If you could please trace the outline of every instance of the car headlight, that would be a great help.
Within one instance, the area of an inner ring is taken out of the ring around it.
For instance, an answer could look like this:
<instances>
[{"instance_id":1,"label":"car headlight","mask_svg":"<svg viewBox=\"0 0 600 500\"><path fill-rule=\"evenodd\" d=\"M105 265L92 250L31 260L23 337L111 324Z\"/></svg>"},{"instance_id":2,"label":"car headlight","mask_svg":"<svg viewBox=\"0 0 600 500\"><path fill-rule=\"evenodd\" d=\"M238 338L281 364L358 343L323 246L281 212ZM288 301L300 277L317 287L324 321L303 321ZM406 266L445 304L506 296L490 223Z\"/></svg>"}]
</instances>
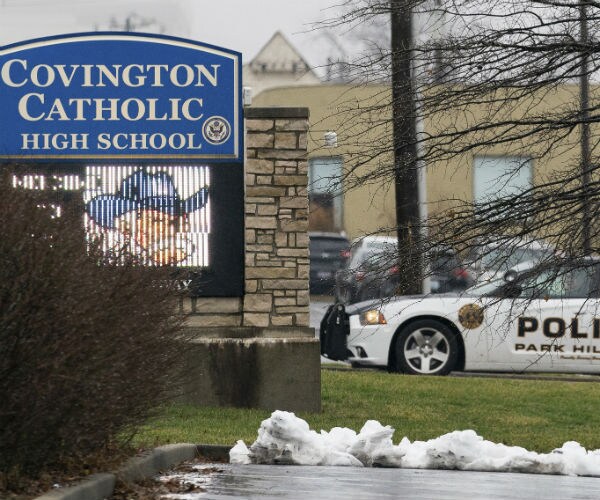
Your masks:
<instances>
[{"instance_id":1,"label":"car headlight","mask_svg":"<svg viewBox=\"0 0 600 500\"><path fill-rule=\"evenodd\" d=\"M359 316L360 323L364 326L367 325L377 325L388 324L383 314L378 310L373 309L362 312Z\"/></svg>"}]
</instances>

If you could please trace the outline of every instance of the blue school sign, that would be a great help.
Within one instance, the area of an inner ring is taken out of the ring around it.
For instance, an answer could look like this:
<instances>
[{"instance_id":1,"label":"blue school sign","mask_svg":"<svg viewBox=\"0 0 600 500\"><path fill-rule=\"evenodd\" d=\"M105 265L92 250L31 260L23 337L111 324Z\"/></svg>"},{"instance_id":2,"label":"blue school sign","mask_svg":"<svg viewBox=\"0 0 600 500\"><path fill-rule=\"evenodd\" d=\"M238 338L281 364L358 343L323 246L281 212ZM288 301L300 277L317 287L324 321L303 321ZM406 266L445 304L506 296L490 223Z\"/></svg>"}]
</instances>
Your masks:
<instances>
[{"instance_id":1,"label":"blue school sign","mask_svg":"<svg viewBox=\"0 0 600 500\"><path fill-rule=\"evenodd\" d=\"M128 160L170 162L197 159L232 162L243 162L243 143L241 101L241 54L229 50L178 38L143 34L117 33L85 33L28 41L0 48L0 160L35 161L89 160L103 161Z\"/></svg>"}]
</instances>

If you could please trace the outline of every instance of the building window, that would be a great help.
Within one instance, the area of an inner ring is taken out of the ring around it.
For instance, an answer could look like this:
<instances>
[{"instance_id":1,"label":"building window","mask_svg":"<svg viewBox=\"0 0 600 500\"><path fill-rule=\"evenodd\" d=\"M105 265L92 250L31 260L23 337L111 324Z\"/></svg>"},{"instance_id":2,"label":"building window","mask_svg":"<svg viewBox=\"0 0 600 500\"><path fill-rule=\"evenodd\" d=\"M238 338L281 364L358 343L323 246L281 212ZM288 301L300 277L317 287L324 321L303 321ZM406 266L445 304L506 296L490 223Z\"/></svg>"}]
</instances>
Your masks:
<instances>
[{"instance_id":1,"label":"building window","mask_svg":"<svg viewBox=\"0 0 600 500\"><path fill-rule=\"evenodd\" d=\"M532 161L531 157L511 156L474 156L474 163L473 179L474 195L473 200L475 204L487 203L502 198L507 198L519 194L532 187Z\"/></svg>"},{"instance_id":2,"label":"building window","mask_svg":"<svg viewBox=\"0 0 600 500\"><path fill-rule=\"evenodd\" d=\"M308 192L310 208L309 217L309 231L341 231L343 223L342 174L343 161L341 157L321 157L310 159L308 173Z\"/></svg>"}]
</instances>

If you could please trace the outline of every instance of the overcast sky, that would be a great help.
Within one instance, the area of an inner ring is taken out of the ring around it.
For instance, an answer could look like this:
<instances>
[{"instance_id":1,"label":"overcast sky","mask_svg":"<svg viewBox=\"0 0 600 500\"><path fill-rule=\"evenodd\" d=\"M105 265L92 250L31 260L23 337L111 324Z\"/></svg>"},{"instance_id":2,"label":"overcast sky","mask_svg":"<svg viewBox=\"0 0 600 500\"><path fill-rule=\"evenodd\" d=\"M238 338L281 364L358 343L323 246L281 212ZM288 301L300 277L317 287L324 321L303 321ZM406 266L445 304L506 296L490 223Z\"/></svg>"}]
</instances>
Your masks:
<instances>
[{"instance_id":1,"label":"overcast sky","mask_svg":"<svg viewBox=\"0 0 600 500\"><path fill-rule=\"evenodd\" d=\"M244 61L251 60L277 30L281 30L312 65L319 65L324 63L331 47L321 34L311 31L311 23L335 16L336 9L331 7L340 4L339 0L100 0L0 0L0 46L32 38L83 31L106 30L123 30L128 18L135 31L162 32L169 35L181 36L242 52Z\"/></svg>"}]
</instances>

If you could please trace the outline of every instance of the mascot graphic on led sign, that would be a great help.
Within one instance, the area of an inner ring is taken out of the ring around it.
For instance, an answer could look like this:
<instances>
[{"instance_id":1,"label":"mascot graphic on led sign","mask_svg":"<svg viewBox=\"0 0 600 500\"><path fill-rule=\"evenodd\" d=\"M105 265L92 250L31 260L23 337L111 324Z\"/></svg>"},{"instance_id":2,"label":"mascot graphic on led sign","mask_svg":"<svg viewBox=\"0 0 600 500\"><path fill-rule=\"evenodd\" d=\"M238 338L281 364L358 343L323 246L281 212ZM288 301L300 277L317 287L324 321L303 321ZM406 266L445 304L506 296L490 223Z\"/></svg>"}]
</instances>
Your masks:
<instances>
[{"instance_id":1,"label":"mascot graphic on led sign","mask_svg":"<svg viewBox=\"0 0 600 500\"><path fill-rule=\"evenodd\" d=\"M91 199L86 206L86 211L96 226L109 231L115 231L121 236L121 241L113 242L113 247L126 242L133 243L145 263L157 265L176 265L191 257L195 250L193 242L184 235L189 232L189 214L205 207L208 199L208 188L202 188L187 199L181 199L170 175L166 172L150 173L139 169L123 180L119 192L111 195L101 195Z\"/></svg>"}]
</instances>

